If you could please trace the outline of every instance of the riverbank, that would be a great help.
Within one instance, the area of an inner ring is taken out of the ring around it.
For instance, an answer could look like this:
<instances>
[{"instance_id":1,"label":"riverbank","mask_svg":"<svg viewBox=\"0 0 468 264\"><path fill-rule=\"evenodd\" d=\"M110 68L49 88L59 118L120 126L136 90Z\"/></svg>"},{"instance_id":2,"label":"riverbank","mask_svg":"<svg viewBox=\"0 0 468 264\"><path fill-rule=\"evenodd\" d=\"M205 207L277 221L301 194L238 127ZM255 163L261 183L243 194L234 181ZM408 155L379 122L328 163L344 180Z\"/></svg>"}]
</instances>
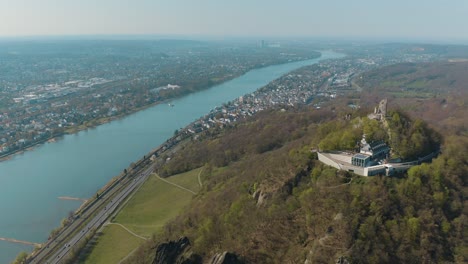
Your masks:
<instances>
[{"instance_id":1,"label":"riverbank","mask_svg":"<svg viewBox=\"0 0 468 264\"><path fill-rule=\"evenodd\" d=\"M174 131L183 127L204 116L217 106L253 92L285 74L300 67L317 63L325 59L338 57L333 53L325 53L321 59L317 59L272 66L251 71L240 77L212 88L173 100L174 108L160 103L138 112L117 122L111 122L88 131L65 136L53 144L45 144L36 150L17 157L8 162L0 163L2 182L0 186L0 210L10 212L0 219L0 232L1 236L30 241L44 241L52 229L60 225L60 221L72 211L76 210L82 203L78 201L65 201L56 198L61 196L78 197L92 197L100 189L131 164L142 158L143 154L151 152L154 146L165 145L166 140L174 136ZM13 246L4 242L0 248L0 262L8 262L20 251ZM31 226L31 218L36 220ZM30 251L27 247L21 250Z\"/></svg>"},{"instance_id":2,"label":"riverbank","mask_svg":"<svg viewBox=\"0 0 468 264\"><path fill-rule=\"evenodd\" d=\"M40 140L15 151L6 154L0 155L0 162L11 159L13 156L22 154L28 151L32 150L38 146L47 143L51 143L56 142L62 137L66 135L71 135L86 130L95 128L101 125L109 123L113 121L119 120L124 118L135 113L157 105L169 102L178 98L172 98L161 101L158 101L135 109L125 113L119 115L108 117L96 119L88 121L84 124L73 127L68 128L64 131L48 138ZM208 87L204 89L208 89L212 87Z\"/></svg>"},{"instance_id":3,"label":"riverbank","mask_svg":"<svg viewBox=\"0 0 468 264\"><path fill-rule=\"evenodd\" d=\"M56 131L55 134L49 137L27 145L21 148L5 154L0 154L0 162L11 159L13 156L22 154L30 150L33 150L37 147L47 142L55 142L64 136L73 134L90 129L92 129L104 124L110 123L110 122L122 119L137 112L153 107L160 104L165 104L185 96L205 90L209 89L245 75L247 72L258 69L269 67L269 66L282 65L290 63L299 62L314 59L318 59L323 56L320 52L319 55L315 57L311 57L304 60L293 61L279 64L263 65L250 69L242 74L230 76L227 78L223 78L212 82L211 86L206 86L200 89L192 90L178 94L176 96L158 101L132 109L127 112L114 116L104 117L87 121L83 124L67 128L63 131Z\"/></svg>"}]
</instances>

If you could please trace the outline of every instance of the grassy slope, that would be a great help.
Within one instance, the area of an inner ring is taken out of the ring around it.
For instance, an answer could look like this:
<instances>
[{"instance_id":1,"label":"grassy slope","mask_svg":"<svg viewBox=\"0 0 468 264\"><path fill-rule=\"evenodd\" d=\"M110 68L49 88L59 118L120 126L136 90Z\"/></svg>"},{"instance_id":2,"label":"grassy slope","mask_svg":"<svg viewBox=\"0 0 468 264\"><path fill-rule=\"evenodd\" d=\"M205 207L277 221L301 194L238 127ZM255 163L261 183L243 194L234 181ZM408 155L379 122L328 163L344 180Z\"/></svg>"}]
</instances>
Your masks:
<instances>
[{"instance_id":1,"label":"grassy slope","mask_svg":"<svg viewBox=\"0 0 468 264\"><path fill-rule=\"evenodd\" d=\"M115 218L115 222L124 225L136 233L147 237L156 232L170 219L177 215L181 208L188 204L192 196L192 194L160 180L154 174L137 194L129 202ZM199 187L197 178L200 168L189 172L173 176L166 180L180 185L190 190L197 192Z\"/></svg>"},{"instance_id":2,"label":"grassy slope","mask_svg":"<svg viewBox=\"0 0 468 264\"><path fill-rule=\"evenodd\" d=\"M154 174L148 180L128 202L115 218L113 222L121 224L137 234L146 237L151 237L151 235L160 231L164 224L177 215L191 200L193 195L186 191L162 181ZM110 225L105 227L102 235L98 238L96 246L92 250L84 263L116 263L126 256L138 246L143 240L134 236L119 226L115 225ZM196 169L191 171L170 177L165 180L175 183L196 192L200 189L197 176L201 169Z\"/></svg>"},{"instance_id":3,"label":"grassy slope","mask_svg":"<svg viewBox=\"0 0 468 264\"><path fill-rule=\"evenodd\" d=\"M105 227L90 255L86 259L85 263L117 263L126 256L133 250L138 247L141 243L142 239L136 237L130 234L125 230L121 227L116 225L110 225Z\"/></svg>"}]
</instances>

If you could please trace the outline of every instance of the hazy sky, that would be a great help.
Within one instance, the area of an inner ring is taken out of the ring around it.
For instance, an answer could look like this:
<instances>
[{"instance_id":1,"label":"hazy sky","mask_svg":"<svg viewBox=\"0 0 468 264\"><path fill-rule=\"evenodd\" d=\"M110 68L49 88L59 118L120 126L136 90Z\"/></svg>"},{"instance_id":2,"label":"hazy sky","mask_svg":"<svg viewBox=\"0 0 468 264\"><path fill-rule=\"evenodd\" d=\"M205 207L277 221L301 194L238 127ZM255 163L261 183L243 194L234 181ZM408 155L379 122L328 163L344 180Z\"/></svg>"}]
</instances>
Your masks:
<instances>
[{"instance_id":1,"label":"hazy sky","mask_svg":"<svg viewBox=\"0 0 468 264\"><path fill-rule=\"evenodd\" d=\"M456 40L468 40L468 0L229 0L51 0L0 0L0 36L51 35L137 34L166 34L228 36L275 36L338 37L405 38L430 39L443 41Z\"/></svg>"}]
</instances>

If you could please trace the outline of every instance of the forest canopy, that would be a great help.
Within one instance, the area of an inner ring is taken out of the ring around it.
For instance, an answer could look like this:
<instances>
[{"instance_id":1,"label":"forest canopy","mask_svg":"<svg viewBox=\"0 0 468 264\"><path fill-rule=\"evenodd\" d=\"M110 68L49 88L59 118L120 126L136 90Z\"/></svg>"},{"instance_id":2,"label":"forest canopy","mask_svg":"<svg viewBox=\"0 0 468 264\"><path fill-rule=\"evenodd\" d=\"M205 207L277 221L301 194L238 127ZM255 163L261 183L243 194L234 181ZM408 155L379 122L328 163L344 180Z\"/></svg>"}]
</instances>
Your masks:
<instances>
[{"instance_id":1,"label":"forest canopy","mask_svg":"<svg viewBox=\"0 0 468 264\"><path fill-rule=\"evenodd\" d=\"M468 142L465 138L450 136L445 139L443 154L432 162L413 167L407 174L399 178L389 177L363 177L329 167L316 160L311 150L316 146L337 140L335 147L352 149L355 139L359 139L364 129L372 139L390 140L387 133L380 133L382 124L366 117L356 117L346 120L331 113L311 111L308 107L295 112L268 111L221 133L193 141L176 154L164 167L163 171L167 174L203 167L202 179L204 187L184 212L166 226L165 230L137 251L127 263L146 263L153 255L157 245L168 240L176 240L183 236L188 237L191 243L190 253L198 259L208 260L215 254L226 251L233 252L248 263L304 262L315 263L333 262L340 258L353 263L417 263L468 262L468 247L466 241L466 225L468 221L464 197L467 181ZM425 145L440 138L422 122L410 119L400 112L393 112L388 122L390 127L413 146L420 146L419 151L426 151ZM403 154L405 149L400 146L399 150ZM430 138L420 141L419 137Z\"/></svg>"},{"instance_id":2,"label":"forest canopy","mask_svg":"<svg viewBox=\"0 0 468 264\"><path fill-rule=\"evenodd\" d=\"M358 142L364 134L368 142L379 140L386 142L391 148L393 158L397 157L406 160L413 160L429 154L434 151L438 150L440 146L440 135L428 127L426 123L420 119L411 119L404 112L395 110L390 112L384 123L377 120L366 117L357 117L351 120L337 120L331 121L321 126L318 130L321 137L323 137L318 146L321 151L343 150L352 151L358 149Z\"/></svg>"}]
</instances>

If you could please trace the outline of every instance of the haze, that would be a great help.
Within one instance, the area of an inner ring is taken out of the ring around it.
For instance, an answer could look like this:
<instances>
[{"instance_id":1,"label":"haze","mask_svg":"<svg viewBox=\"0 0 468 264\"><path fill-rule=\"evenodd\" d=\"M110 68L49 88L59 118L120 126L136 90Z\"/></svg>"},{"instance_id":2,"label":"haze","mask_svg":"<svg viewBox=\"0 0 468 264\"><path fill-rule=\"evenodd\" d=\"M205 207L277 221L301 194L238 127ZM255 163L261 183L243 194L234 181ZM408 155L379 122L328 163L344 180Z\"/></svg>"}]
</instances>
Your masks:
<instances>
[{"instance_id":1,"label":"haze","mask_svg":"<svg viewBox=\"0 0 468 264\"><path fill-rule=\"evenodd\" d=\"M208 0L195 1L189 0L135 0L83 0L79 1L65 0L0 0L0 36L68 35L131 34L160 34L206 36L272 36L333 37L421 39L443 41L467 41L466 27L468 23L468 1L464 0L419 0L409 1L405 0L383 1L367 0L345 1L334 0L324 1L298 0L287 1L279 0L242 0L230 1Z\"/></svg>"}]
</instances>

